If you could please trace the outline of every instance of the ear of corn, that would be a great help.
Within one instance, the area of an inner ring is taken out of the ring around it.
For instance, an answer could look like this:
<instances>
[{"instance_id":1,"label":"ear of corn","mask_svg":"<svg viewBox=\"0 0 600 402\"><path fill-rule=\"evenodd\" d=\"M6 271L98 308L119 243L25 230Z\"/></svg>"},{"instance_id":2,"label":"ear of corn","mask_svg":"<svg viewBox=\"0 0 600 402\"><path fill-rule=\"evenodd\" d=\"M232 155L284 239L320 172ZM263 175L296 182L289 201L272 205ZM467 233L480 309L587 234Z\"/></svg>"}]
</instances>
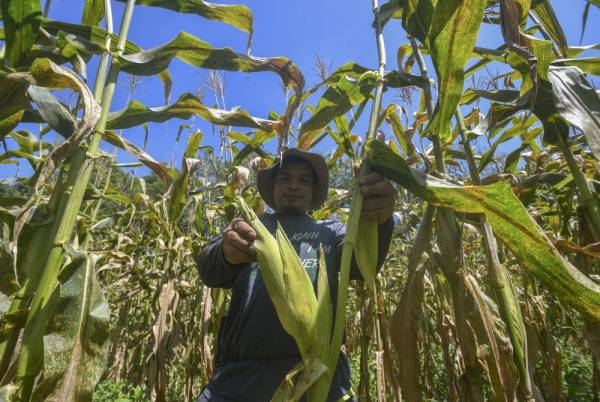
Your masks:
<instances>
[{"instance_id":1,"label":"ear of corn","mask_svg":"<svg viewBox=\"0 0 600 402\"><path fill-rule=\"evenodd\" d=\"M318 340L321 343L318 346L319 356L324 356L328 351L330 346L333 317L333 311L329 286L328 277L323 249L321 245L320 249L319 260L319 267L317 283L317 288L318 314L316 322L316 332Z\"/></svg>"},{"instance_id":2,"label":"ear of corn","mask_svg":"<svg viewBox=\"0 0 600 402\"><path fill-rule=\"evenodd\" d=\"M273 400L298 400L308 389L309 401L320 401L326 399L330 381L319 380L330 377L322 374L332 372L332 368L324 366L328 359L332 330L333 313L323 249L321 247L317 283L317 294L315 294L312 283L296 252L281 226L277 228L275 237L265 228L256 215L245 203L242 198L238 197L238 206L243 217L256 231L257 236L254 242L259 266L262 276L283 328L292 336L298 345L303 362L303 369L294 386L293 392L288 394L291 378L286 378Z\"/></svg>"},{"instance_id":3,"label":"ear of corn","mask_svg":"<svg viewBox=\"0 0 600 402\"><path fill-rule=\"evenodd\" d=\"M373 291L375 287L375 280L378 255L378 239L377 220L371 220L361 219L359 223L359 227L354 253L358 267L369 289Z\"/></svg>"},{"instance_id":4,"label":"ear of corn","mask_svg":"<svg viewBox=\"0 0 600 402\"><path fill-rule=\"evenodd\" d=\"M292 336L296 338L303 359L306 360L317 352L315 349L317 337L315 325L318 317L318 305L316 296L311 281L298 256L282 228L278 225L276 233L276 238L283 265L283 276L284 282L287 292L287 300L283 307L286 311L285 325L283 320L281 320L284 327Z\"/></svg>"},{"instance_id":5,"label":"ear of corn","mask_svg":"<svg viewBox=\"0 0 600 402\"><path fill-rule=\"evenodd\" d=\"M256 250L258 263L268 292L274 304L278 314L283 325L285 320L282 316L286 316L285 309L280 306L286 306L287 300L287 292L282 271L283 263L281 259L281 255L278 251L278 243L260 221L252 209L247 206L242 198L238 198L238 207L243 217L252 227L256 233L256 238L254 241L254 246ZM285 325L284 328L288 330Z\"/></svg>"},{"instance_id":6,"label":"ear of corn","mask_svg":"<svg viewBox=\"0 0 600 402\"><path fill-rule=\"evenodd\" d=\"M321 246L320 253L317 286L318 314L316 332L319 351L319 356L323 356L326 363L330 361L329 357L325 358L331 351L331 342L333 319L333 310L323 249ZM317 379L315 383L308 391L308 401L313 402L317 402L326 400L331 382L331 376L335 369L335 367L328 367L327 371Z\"/></svg>"}]
</instances>

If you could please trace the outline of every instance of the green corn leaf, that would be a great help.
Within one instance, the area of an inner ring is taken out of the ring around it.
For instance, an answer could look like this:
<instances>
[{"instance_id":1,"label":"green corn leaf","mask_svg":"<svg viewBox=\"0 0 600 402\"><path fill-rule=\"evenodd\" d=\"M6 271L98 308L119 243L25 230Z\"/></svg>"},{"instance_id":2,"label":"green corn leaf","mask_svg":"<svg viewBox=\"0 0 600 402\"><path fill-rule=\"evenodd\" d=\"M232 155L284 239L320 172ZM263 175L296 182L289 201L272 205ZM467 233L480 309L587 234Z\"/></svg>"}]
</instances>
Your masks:
<instances>
[{"instance_id":1,"label":"green corn leaf","mask_svg":"<svg viewBox=\"0 0 600 402\"><path fill-rule=\"evenodd\" d=\"M425 43L431 25L434 9L439 0L406 0L403 10L402 25L407 33L417 38L420 42Z\"/></svg>"},{"instance_id":2,"label":"green corn leaf","mask_svg":"<svg viewBox=\"0 0 600 402\"><path fill-rule=\"evenodd\" d=\"M38 175L33 190L36 195L53 173L55 169L64 159L68 157L75 148L92 133L93 128L100 115L100 108L86 84L72 71L57 65L47 59L36 59L32 65L30 73L15 73L6 75L0 79L16 82L21 86L26 83L25 88L32 84L49 89L70 89L80 93L83 106L83 114L72 134L64 141L54 148L46 157L43 163L39 166ZM26 212L30 209L36 197L34 195L23 208L14 228L15 238L19 234L25 222L27 216Z\"/></svg>"},{"instance_id":3,"label":"green corn leaf","mask_svg":"<svg viewBox=\"0 0 600 402\"><path fill-rule=\"evenodd\" d=\"M194 172L200 165L200 161L195 158L200 146L203 136L200 129L189 138L183 158L181 172L179 176L170 189L169 200L167 204L169 218L170 222L175 223L179 220L182 211L187 202L189 184Z\"/></svg>"},{"instance_id":4,"label":"green corn leaf","mask_svg":"<svg viewBox=\"0 0 600 402\"><path fill-rule=\"evenodd\" d=\"M26 65L29 58L28 54L33 46L40 27L42 16L40 0L3 0L0 4L2 12L2 18L6 40L6 60L14 67L21 67Z\"/></svg>"},{"instance_id":5,"label":"green corn leaf","mask_svg":"<svg viewBox=\"0 0 600 402\"><path fill-rule=\"evenodd\" d=\"M390 0L384 4L379 7L379 16L382 29L388 21L392 19L401 19L403 14L404 1L400 0Z\"/></svg>"},{"instance_id":6,"label":"green corn leaf","mask_svg":"<svg viewBox=\"0 0 600 402\"><path fill-rule=\"evenodd\" d=\"M0 120L8 119L9 118L16 119L15 114L20 113L21 119L23 116L23 111L30 109L30 102L27 96L27 90L30 83L25 75L16 80L14 75L8 74L0 74Z\"/></svg>"},{"instance_id":7,"label":"green corn leaf","mask_svg":"<svg viewBox=\"0 0 600 402\"><path fill-rule=\"evenodd\" d=\"M176 173L166 165L157 161L150 155L143 150L139 148L134 144L126 140L112 131L105 131L103 134L103 140L119 148L124 150L134 157L151 170L168 186L176 175Z\"/></svg>"},{"instance_id":8,"label":"green corn leaf","mask_svg":"<svg viewBox=\"0 0 600 402\"><path fill-rule=\"evenodd\" d=\"M359 270L368 287L373 292L375 288L375 281L378 256L378 224L376 220L361 219L359 225L357 239L357 243L354 249L354 253Z\"/></svg>"},{"instance_id":9,"label":"green corn leaf","mask_svg":"<svg viewBox=\"0 0 600 402\"><path fill-rule=\"evenodd\" d=\"M544 29L556 44L565 57L569 52L568 42L564 32L549 0L534 0L531 6L531 10L536 17L537 17Z\"/></svg>"},{"instance_id":10,"label":"green corn leaf","mask_svg":"<svg viewBox=\"0 0 600 402\"><path fill-rule=\"evenodd\" d=\"M475 317L471 324L474 328L479 344L487 346L482 354L487 363L487 372L490 382L494 401L511 402L515 400L518 374L512 359L512 349L510 340L506 334L506 327L500 316L499 309L495 302L484 293L477 281L472 275L467 275L465 282L466 288L470 294L469 303L469 309Z\"/></svg>"},{"instance_id":11,"label":"green corn leaf","mask_svg":"<svg viewBox=\"0 0 600 402\"><path fill-rule=\"evenodd\" d=\"M554 103L558 112L565 120L578 127L582 130L593 153L600 162L600 99L593 85L590 84L581 70L576 67L571 67L551 66L549 70L549 79L552 85Z\"/></svg>"},{"instance_id":12,"label":"green corn leaf","mask_svg":"<svg viewBox=\"0 0 600 402\"><path fill-rule=\"evenodd\" d=\"M64 267L59 278L60 283L56 308L44 336L44 358L43 379L37 384L31 400L54 400L58 401L79 400L90 400L94 387L104 371L108 349L110 312L94 270L95 258L84 253L77 252L70 263Z\"/></svg>"},{"instance_id":13,"label":"green corn leaf","mask_svg":"<svg viewBox=\"0 0 600 402\"><path fill-rule=\"evenodd\" d=\"M236 109L229 111L210 108L204 106L198 98L189 93L183 93L177 101L169 105L160 107L148 107L136 100L132 101L124 110L110 113L108 119L107 128L112 129L123 129L141 125L150 122L163 122L175 118L186 120L195 115L205 120L215 124L232 126L256 128L266 131L273 131L278 123L274 121L261 119L250 116L246 111Z\"/></svg>"},{"instance_id":14,"label":"green corn leaf","mask_svg":"<svg viewBox=\"0 0 600 402\"><path fill-rule=\"evenodd\" d=\"M85 0L84 9L82 19L82 25L89 26L98 26L105 14L105 0Z\"/></svg>"},{"instance_id":15,"label":"green corn leaf","mask_svg":"<svg viewBox=\"0 0 600 402\"><path fill-rule=\"evenodd\" d=\"M594 322L600 322L600 287L583 274L562 257L512 191L509 184L502 182L487 186L459 186L425 174L409 167L404 160L383 144L374 140L367 143L367 158L373 169L383 174L416 195L439 207L451 208L459 212L484 214L495 234L508 248L523 267L527 269L562 302L575 309Z\"/></svg>"},{"instance_id":16,"label":"green corn leaf","mask_svg":"<svg viewBox=\"0 0 600 402\"><path fill-rule=\"evenodd\" d=\"M246 6L241 4L239 5L217 4L211 3L201 0L137 0L136 4L146 6L159 7L182 13L189 13L198 15L211 20L221 21L251 35L253 31L253 16L251 10ZM127 0L116 0L126 4Z\"/></svg>"},{"instance_id":17,"label":"green corn leaf","mask_svg":"<svg viewBox=\"0 0 600 402\"><path fill-rule=\"evenodd\" d=\"M75 130L77 123L75 119L71 114L51 93L48 89L32 85L28 89L28 94L32 100L36 103L40 114L43 120L53 129L64 137L67 138L71 136Z\"/></svg>"},{"instance_id":18,"label":"green corn leaf","mask_svg":"<svg viewBox=\"0 0 600 402\"><path fill-rule=\"evenodd\" d=\"M17 126L22 119L24 114L23 110L17 112L12 115L0 120L0 141Z\"/></svg>"},{"instance_id":19,"label":"green corn leaf","mask_svg":"<svg viewBox=\"0 0 600 402\"><path fill-rule=\"evenodd\" d=\"M257 130L252 137L249 143L245 145L243 149L238 152L232 162L232 166L241 165L245 158L252 154L254 152L262 157L266 157L267 153L263 150L262 150L261 146L270 140L275 136L275 131L267 131Z\"/></svg>"},{"instance_id":20,"label":"green corn leaf","mask_svg":"<svg viewBox=\"0 0 600 402\"><path fill-rule=\"evenodd\" d=\"M589 57L591 58L567 59L559 59L552 62L552 65L558 66L561 65L567 65L577 67L583 71L600 77L600 57Z\"/></svg>"},{"instance_id":21,"label":"green corn leaf","mask_svg":"<svg viewBox=\"0 0 600 402\"><path fill-rule=\"evenodd\" d=\"M67 42L71 45L71 48L79 49L83 48L87 53L99 54L105 51L105 44L108 33L102 28L95 26L87 26L46 19L42 22L42 26L45 30L54 35L60 40L61 34ZM172 79L168 71L164 70L159 73L159 78L163 83L165 103L170 97L172 85ZM132 54L142 52L142 49L134 43L128 40L125 45L124 54ZM111 52L116 52L119 39L119 35L111 34ZM67 34L74 35L73 37L68 36Z\"/></svg>"},{"instance_id":22,"label":"green corn leaf","mask_svg":"<svg viewBox=\"0 0 600 402\"><path fill-rule=\"evenodd\" d=\"M166 69L175 57L189 64L197 67L230 71L253 72L271 71L279 75L285 86L301 90L304 86L304 77L295 64L285 57L263 58L238 54L229 48L216 49L206 42L186 32L182 32L171 41L161 46L139 53L120 56L121 70L130 74L147 76L156 74Z\"/></svg>"},{"instance_id":23,"label":"green corn leaf","mask_svg":"<svg viewBox=\"0 0 600 402\"><path fill-rule=\"evenodd\" d=\"M356 79L350 76L342 75L336 85L328 88L322 96L318 103L315 111L311 117L305 122L302 125L298 142L298 147L304 149L308 149L314 140L323 132L325 128L333 119L341 116L348 112L353 106L358 104L369 98L372 91L376 84L376 77L373 71L367 70Z\"/></svg>"},{"instance_id":24,"label":"green corn leaf","mask_svg":"<svg viewBox=\"0 0 600 402\"><path fill-rule=\"evenodd\" d=\"M433 14L427 42L438 78L438 99L433 114L427 128L427 132L440 137L443 141L447 141L451 135L451 120L459 103L463 88L464 80L464 68L474 47L486 4L485 0L447 0L438 2Z\"/></svg>"}]
</instances>

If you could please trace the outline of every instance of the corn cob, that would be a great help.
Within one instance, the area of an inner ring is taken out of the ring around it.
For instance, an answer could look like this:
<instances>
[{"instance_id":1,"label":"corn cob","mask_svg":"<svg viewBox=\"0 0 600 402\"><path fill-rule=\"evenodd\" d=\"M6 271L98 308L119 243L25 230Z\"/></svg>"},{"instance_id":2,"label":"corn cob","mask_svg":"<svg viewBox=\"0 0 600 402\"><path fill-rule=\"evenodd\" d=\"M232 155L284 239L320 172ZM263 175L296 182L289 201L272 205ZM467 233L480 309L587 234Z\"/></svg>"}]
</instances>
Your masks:
<instances>
[{"instance_id":1,"label":"corn cob","mask_svg":"<svg viewBox=\"0 0 600 402\"><path fill-rule=\"evenodd\" d=\"M299 348L303 360L306 361L315 351L315 323L317 319L318 303L312 284L296 252L281 227L278 227L275 239L260 221L256 215L244 202L241 196L238 200L238 206L243 217L253 228L257 234L253 244L256 250L258 263L262 276L283 328L294 338Z\"/></svg>"}]
</instances>

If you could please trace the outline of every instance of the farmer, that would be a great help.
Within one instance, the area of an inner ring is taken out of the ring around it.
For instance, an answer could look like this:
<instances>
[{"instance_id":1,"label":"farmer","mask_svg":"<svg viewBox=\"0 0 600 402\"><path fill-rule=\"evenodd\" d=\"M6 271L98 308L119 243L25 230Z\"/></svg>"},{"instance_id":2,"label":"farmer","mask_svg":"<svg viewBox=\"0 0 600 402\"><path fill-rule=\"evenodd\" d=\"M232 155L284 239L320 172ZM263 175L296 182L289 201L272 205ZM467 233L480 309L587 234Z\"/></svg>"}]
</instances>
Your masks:
<instances>
[{"instance_id":1,"label":"farmer","mask_svg":"<svg viewBox=\"0 0 600 402\"><path fill-rule=\"evenodd\" d=\"M201 279L208 287L233 288L228 314L224 318L219 332L214 374L198 401L225 402L268 402L286 375L300 360L299 350L293 338L285 332L279 320L260 273L253 244L256 235L251 226L240 218L236 218L223 231L223 237L210 242L197 259ZM257 181L258 190L263 199L276 213L262 215L261 220L270 232L274 233L279 222L296 250L312 281L316 283L320 246L325 256L333 303L337 297L337 272L339 271L345 228L339 221L315 221L308 212L319 208L327 197L329 174L325 160L320 155L290 148L282 154L282 160L258 172ZM369 173L360 180L360 188L364 198L362 213L363 218L378 220L378 268L382 265L390 244L393 227L394 190L390 182L377 173ZM344 353L340 354L327 401L353 400L349 362ZM362 279L358 269L353 262L350 279Z\"/></svg>"}]
</instances>

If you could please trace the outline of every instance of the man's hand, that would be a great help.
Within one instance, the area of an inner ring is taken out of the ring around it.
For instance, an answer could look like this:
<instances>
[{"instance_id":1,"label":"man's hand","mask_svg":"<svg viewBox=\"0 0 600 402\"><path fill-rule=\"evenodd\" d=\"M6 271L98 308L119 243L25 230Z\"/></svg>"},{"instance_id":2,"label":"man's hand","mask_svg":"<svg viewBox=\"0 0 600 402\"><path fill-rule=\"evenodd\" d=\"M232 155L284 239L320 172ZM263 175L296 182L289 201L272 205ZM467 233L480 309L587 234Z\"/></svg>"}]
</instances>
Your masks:
<instances>
[{"instance_id":1,"label":"man's hand","mask_svg":"<svg viewBox=\"0 0 600 402\"><path fill-rule=\"evenodd\" d=\"M241 264L255 262L256 260L256 252L254 248L253 241L256 237L256 233L252 227L241 218L235 218L223 231L223 253L227 262L231 264Z\"/></svg>"},{"instance_id":2,"label":"man's hand","mask_svg":"<svg viewBox=\"0 0 600 402\"><path fill-rule=\"evenodd\" d=\"M380 223L384 222L392 216L394 210L395 196L395 190L391 183L380 174L376 172L371 172L359 179L360 190L363 195L364 199L362 210L362 216L367 219L376 219ZM354 172L358 174L359 166L354 166Z\"/></svg>"}]
</instances>

